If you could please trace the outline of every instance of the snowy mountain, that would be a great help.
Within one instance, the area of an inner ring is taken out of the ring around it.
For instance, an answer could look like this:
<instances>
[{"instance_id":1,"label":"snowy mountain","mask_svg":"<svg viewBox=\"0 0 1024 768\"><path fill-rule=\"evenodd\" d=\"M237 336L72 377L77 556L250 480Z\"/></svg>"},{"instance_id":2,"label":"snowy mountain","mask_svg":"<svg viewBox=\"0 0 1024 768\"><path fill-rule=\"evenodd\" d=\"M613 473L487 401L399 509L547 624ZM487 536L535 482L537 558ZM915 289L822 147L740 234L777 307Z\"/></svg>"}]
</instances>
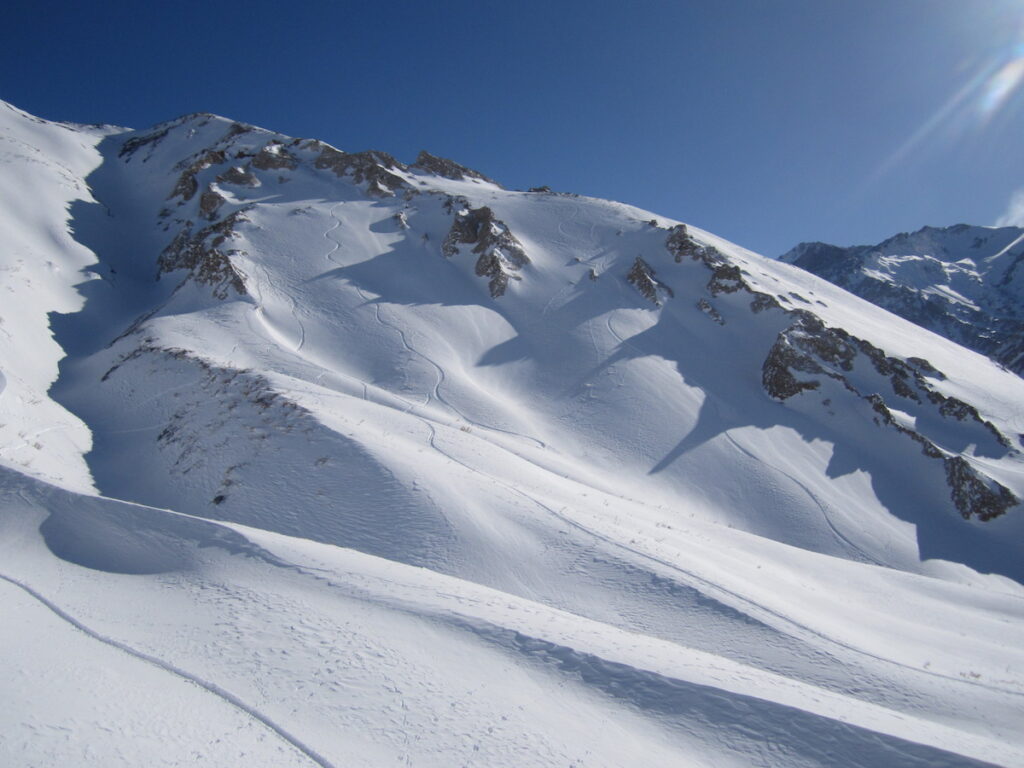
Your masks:
<instances>
[{"instance_id":1,"label":"snowy mountain","mask_svg":"<svg viewBox=\"0 0 1024 768\"><path fill-rule=\"evenodd\" d=\"M424 152L410 165L381 152L350 153L205 114L189 115L144 131L51 123L0 105L0 261L5 299L0 308L0 592L3 596L0 763L13 765L950 766L1024 764L1024 515L1024 379L791 265L766 259L694 227L618 203L549 191L509 191L480 173Z\"/></svg>"},{"instance_id":2,"label":"snowy mountain","mask_svg":"<svg viewBox=\"0 0 1024 768\"><path fill-rule=\"evenodd\" d=\"M945 228L925 227L912 234L902 233L874 246L842 248L824 243L803 243L780 257L906 319L987 356L1019 374L1024 374L1024 229L1016 227L981 227L962 224Z\"/></svg>"}]
</instances>

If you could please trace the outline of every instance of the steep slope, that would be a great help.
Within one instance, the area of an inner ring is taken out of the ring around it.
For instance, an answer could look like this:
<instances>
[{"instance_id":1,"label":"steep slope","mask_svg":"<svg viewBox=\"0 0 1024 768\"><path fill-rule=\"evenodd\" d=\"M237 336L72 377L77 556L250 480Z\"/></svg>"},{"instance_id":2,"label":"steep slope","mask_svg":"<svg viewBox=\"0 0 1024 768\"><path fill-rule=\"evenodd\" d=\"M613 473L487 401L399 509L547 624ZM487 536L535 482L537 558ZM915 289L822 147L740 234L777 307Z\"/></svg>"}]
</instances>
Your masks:
<instances>
[{"instance_id":1,"label":"steep slope","mask_svg":"<svg viewBox=\"0 0 1024 768\"><path fill-rule=\"evenodd\" d=\"M823 243L803 243L780 257L908 320L985 355L1021 375L1024 369L1024 229L1013 227L981 227L962 224L945 228L925 227L913 234L901 233L877 245L843 248Z\"/></svg>"},{"instance_id":2,"label":"steep slope","mask_svg":"<svg viewBox=\"0 0 1024 768\"><path fill-rule=\"evenodd\" d=\"M89 489L92 483L82 456L90 447L90 433L83 423L48 397L46 392L57 377L57 364L65 352L51 338L47 312L74 312L82 307L85 288L79 293L75 286L98 276L88 270L96 256L77 240L67 226L68 215L95 203L84 179L103 162L96 144L122 130L105 126L79 126L42 121L0 101L0 231L3 237L0 261L3 301L0 305L0 463L60 484Z\"/></svg>"},{"instance_id":3,"label":"steep slope","mask_svg":"<svg viewBox=\"0 0 1024 768\"><path fill-rule=\"evenodd\" d=\"M1024 381L989 362L788 265L772 262L692 227L617 203L555 193L508 191L477 172L425 153L408 166L381 152L349 153L207 115L192 115L139 132L53 126L9 113L26 137L61 136L99 157L67 218L48 213L93 276L79 305L33 303L35 323L48 311L61 371L45 406L86 426L89 478L63 491L31 478L4 452L0 586L31 633L53 632L86 661L75 683L50 682L81 737L68 746L27 736L55 722L23 677L3 688L20 759L110 763L77 750L83 742L128 764L149 758L76 711L76 685L98 685L110 652L163 678L173 704L163 708L179 739L166 762L180 765L191 748L216 765L245 750L256 764L601 765L655 764L926 765L1022 762L1021 518ZM153 703L127 670L103 705L117 723ZM18 632L2 635L8 657L39 675L54 661ZM215 747L209 721L245 735Z\"/></svg>"}]
</instances>

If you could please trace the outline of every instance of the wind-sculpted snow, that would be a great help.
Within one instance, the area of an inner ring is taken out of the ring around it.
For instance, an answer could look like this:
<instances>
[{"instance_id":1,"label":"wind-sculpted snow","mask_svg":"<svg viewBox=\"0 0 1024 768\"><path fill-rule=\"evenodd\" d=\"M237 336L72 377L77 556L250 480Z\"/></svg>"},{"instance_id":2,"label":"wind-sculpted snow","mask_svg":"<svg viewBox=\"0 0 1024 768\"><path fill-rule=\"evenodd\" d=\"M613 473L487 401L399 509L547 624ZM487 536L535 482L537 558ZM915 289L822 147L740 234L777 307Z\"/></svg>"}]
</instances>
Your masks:
<instances>
[{"instance_id":1,"label":"wind-sculpted snow","mask_svg":"<svg viewBox=\"0 0 1024 768\"><path fill-rule=\"evenodd\" d=\"M344 550L101 499L89 499L22 483L19 493L6 496L2 515L4 567L0 577L46 607L92 643L77 649L75 678L84 679L113 649L167 674L164 690L183 680L208 695L193 702L193 711L227 721L226 705L275 737L250 748L249 763L342 765L398 760L436 764L476 758L489 764L546 765L559 761L626 766L641 742L647 763L669 766L682 759L760 765L833 766L1014 764L1023 751L952 721L931 720L922 701L894 719L901 697L893 691L885 703L862 703L850 690L833 692L656 638L631 633L449 577ZM57 516L66 521L75 510L107 534L110 557L119 549L161 557L168 537L191 552L191 569L149 576L83 568L60 559L39 560L41 538L31 530L44 517L43 529ZM85 744L96 757L119 748L119 739L78 712L64 722L73 737L61 745L27 741L11 755L29 761L44 752L74 762ZM222 751L202 729L179 714L171 700L149 706L182 729L168 732L160 755ZM1014 708L1013 695L964 680L962 706L984 696ZM91 706L105 711L114 696L143 701L144 689L96 690ZM8 708L5 733L20 733L28 727ZM1013 600L988 598L987 611L1011 610ZM1012 723L1013 712L996 712L989 727ZM928 579L899 587L929 591ZM22 654L27 670L40 671L33 656ZM13 601L22 615L34 615L31 605ZM492 670L501 669L501 685L493 685ZM28 582L20 570L36 562ZM927 673L915 683L929 686Z\"/></svg>"},{"instance_id":2,"label":"wind-sculpted snow","mask_svg":"<svg viewBox=\"0 0 1024 768\"><path fill-rule=\"evenodd\" d=\"M19 160L19 177L45 190L46 216L17 218L12 237L62 269L20 256L19 315L0 310L10 342L4 351L0 459L0 588L19 621L0 623L0 652L46 686L0 675L0 733L14 733L15 764L164 764L598 766L708 764L823 766L1024 764L1022 595L1024 381L994 364L788 265L764 259L703 231L625 205L567 194L506 190L477 172L425 153L409 166L380 151L353 153L199 113L140 132L41 124L13 111L5 118L45 164ZM114 723L167 722L160 751L88 715L96 706ZM57 162L85 142L70 210ZM73 673L31 638L48 631L82 661ZM72 255L48 252L54 226ZM113 657L131 672L102 683ZM66 742L44 734L61 723L74 733ZM58 444L54 426L79 436ZM86 707L78 690L99 691Z\"/></svg>"}]
</instances>

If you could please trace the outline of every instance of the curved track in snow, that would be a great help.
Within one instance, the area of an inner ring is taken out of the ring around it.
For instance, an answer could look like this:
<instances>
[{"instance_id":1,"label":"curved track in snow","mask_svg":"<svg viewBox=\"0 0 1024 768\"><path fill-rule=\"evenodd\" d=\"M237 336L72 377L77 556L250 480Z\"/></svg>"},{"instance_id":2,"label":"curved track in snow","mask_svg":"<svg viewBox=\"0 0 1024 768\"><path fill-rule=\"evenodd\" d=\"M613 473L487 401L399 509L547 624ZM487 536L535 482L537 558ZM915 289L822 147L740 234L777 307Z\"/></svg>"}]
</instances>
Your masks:
<instances>
[{"instance_id":1,"label":"curved track in snow","mask_svg":"<svg viewBox=\"0 0 1024 768\"><path fill-rule=\"evenodd\" d=\"M335 768L332 763L270 718L249 705L233 694L217 685L186 671L167 661L134 648L122 642L101 634L90 628L25 583L0 573L0 579L18 588L46 607L55 615L82 633L95 640L173 675L208 692L261 724L320 768Z\"/></svg>"}]
</instances>

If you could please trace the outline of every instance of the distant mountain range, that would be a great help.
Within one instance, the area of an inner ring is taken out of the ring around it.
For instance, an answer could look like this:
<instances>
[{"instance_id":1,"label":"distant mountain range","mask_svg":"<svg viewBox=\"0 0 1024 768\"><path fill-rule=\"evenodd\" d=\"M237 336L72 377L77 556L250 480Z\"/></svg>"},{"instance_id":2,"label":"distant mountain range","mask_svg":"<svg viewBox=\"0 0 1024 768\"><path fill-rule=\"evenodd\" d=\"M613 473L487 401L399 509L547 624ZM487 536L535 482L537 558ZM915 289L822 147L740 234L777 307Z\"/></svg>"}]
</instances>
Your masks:
<instances>
[{"instance_id":1,"label":"distant mountain range","mask_svg":"<svg viewBox=\"0 0 1024 768\"><path fill-rule=\"evenodd\" d=\"M802 243L782 256L781 260L807 270L871 302L932 331L987 356L1020 375L1024 375L1024 229L1017 227L984 227L962 224L944 228L926 227L912 234L902 233L873 246L840 247L819 242Z\"/></svg>"}]
</instances>

